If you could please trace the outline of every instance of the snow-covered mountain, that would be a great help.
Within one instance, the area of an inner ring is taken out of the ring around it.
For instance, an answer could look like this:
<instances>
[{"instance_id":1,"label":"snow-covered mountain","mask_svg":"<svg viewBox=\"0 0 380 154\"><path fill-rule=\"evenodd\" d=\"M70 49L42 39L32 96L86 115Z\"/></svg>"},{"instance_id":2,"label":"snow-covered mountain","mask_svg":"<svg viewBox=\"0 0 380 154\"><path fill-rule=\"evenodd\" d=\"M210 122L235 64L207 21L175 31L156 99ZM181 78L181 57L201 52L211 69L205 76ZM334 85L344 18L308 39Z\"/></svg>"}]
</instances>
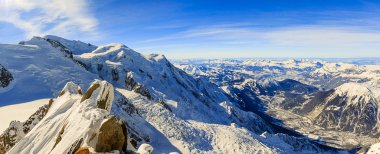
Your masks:
<instances>
[{"instance_id":1,"label":"snow-covered mountain","mask_svg":"<svg viewBox=\"0 0 380 154\"><path fill-rule=\"evenodd\" d=\"M30 41L24 41L17 45L0 45L0 63L12 74L13 78L11 85L0 89L0 104L12 104L45 98L59 97L55 98L46 113L30 131L20 135L16 134L16 138L21 140L12 142L4 149L6 150L16 143L9 153L51 152L58 153L81 150L93 150L99 152L121 151L126 150L124 146L120 149L121 142L109 141L109 144L117 144L116 148L101 150L97 148L99 144L108 144L109 136L100 137L103 128L121 138L129 136L123 142L128 140L128 150L137 152L142 149L151 150L155 153L179 152L184 153L270 153L337 152L337 150L317 143L304 136L293 136L277 133L266 119L255 113L241 107L238 102L233 101L222 89L204 78L195 78L175 67L162 55L143 55L134 51L123 44L111 44L103 46L96 46L78 41L71 41L55 36L33 37ZM118 127L119 121L125 123L128 136L121 125L122 132L110 128ZM85 93L81 89L88 89ZM17 126L18 130L24 126Z\"/></svg>"},{"instance_id":2,"label":"snow-covered mountain","mask_svg":"<svg viewBox=\"0 0 380 154\"><path fill-rule=\"evenodd\" d=\"M43 38L35 37L28 41L24 41L22 45L14 45L4 44L0 45L0 64L4 66L10 72L14 78L9 87L4 89L1 88L0 98L1 106L11 104L27 102L43 98L52 98L58 95L63 86L70 81L80 84L82 87L87 88L93 79L97 79L98 76L87 71L71 59L67 57L67 53L63 51L61 47L56 47Z\"/></svg>"},{"instance_id":3,"label":"snow-covered mountain","mask_svg":"<svg viewBox=\"0 0 380 154\"><path fill-rule=\"evenodd\" d=\"M219 85L248 78L259 80L271 78L279 81L287 79L291 79L310 85L317 87L322 90L329 90L337 87L345 83L351 82L355 82L363 84L368 87L378 96L380 96L380 65L362 65L350 63L346 63L337 61L332 61L328 59L300 59L296 60L260 59L224 60L179 60L175 61L175 66L186 71L188 73L196 77L202 77L207 78L215 84ZM192 72L191 70L201 70L201 73ZM344 59L340 61L349 61Z\"/></svg>"},{"instance_id":4,"label":"snow-covered mountain","mask_svg":"<svg viewBox=\"0 0 380 154\"><path fill-rule=\"evenodd\" d=\"M284 108L292 108L293 111L297 113L308 117L316 124L327 129L330 129L346 131L351 131L360 134L369 134L376 135L377 133L379 103L372 93L368 88L356 83L346 83L332 90L324 92L321 92L311 95L309 99L301 99L297 98L293 101L284 102ZM296 102L302 100L305 102Z\"/></svg>"},{"instance_id":5,"label":"snow-covered mountain","mask_svg":"<svg viewBox=\"0 0 380 154\"><path fill-rule=\"evenodd\" d=\"M262 59L218 59L214 60L175 60L175 66L183 70L197 78L205 78L216 84L224 90L233 100L237 100L243 107L247 104L254 104L260 108L262 114L279 119L271 124L280 125L312 138L330 146L339 148L350 149L358 147L364 147L374 143L379 136L378 131L378 103L380 99L380 66L357 63L348 63L349 60L311 59L286 60L280 59L272 59L268 60ZM285 81L281 87L279 83ZM345 137L340 136L345 133Z\"/></svg>"}]
</instances>

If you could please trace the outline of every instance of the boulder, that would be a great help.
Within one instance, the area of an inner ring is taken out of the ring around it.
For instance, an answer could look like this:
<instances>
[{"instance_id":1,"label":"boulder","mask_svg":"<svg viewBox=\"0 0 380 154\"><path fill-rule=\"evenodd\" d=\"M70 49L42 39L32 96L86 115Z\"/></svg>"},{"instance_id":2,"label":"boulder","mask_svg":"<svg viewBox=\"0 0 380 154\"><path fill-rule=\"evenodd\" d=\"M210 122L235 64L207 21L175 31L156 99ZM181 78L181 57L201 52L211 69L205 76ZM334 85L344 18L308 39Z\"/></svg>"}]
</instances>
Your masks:
<instances>
[{"instance_id":1,"label":"boulder","mask_svg":"<svg viewBox=\"0 0 380 154\"><path fill-rule=\"evenodd\" d=\"M116 117L112 116L104 122L103 123L100 128L98 136L98 140L95 149L95 151L100 152L109 152L115 150L121 151L125 151L127 149L123 149L123 148L128 140L126 132L125 125L119 121Z\"/></svg>"}]
</instances>

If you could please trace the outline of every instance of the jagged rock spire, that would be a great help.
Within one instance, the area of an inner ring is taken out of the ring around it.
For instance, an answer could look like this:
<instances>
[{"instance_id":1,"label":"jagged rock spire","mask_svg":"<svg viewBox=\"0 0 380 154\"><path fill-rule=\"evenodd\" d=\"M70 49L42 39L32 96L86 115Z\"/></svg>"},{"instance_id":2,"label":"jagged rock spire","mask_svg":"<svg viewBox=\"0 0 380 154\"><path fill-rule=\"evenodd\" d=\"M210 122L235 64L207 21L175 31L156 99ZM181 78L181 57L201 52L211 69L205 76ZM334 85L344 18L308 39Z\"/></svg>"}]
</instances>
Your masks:
<instances>
[{"instance_id":1,"label":"jagged rock spire","mask_svg":"<svg viewBox=\"0 0 380 154\"><path fill-rule=\"evenodd\" d=\"M87 100L95 100L93 101L88 101L91 102L96 102L96 106L99 108L104 109L108 111L110 111L114 97L114 87L109 83L105 81L95 80L90 86L86 92L87 93L84 93L81 99L81 102L83 102Z\"/></svg>"}]
</instances>

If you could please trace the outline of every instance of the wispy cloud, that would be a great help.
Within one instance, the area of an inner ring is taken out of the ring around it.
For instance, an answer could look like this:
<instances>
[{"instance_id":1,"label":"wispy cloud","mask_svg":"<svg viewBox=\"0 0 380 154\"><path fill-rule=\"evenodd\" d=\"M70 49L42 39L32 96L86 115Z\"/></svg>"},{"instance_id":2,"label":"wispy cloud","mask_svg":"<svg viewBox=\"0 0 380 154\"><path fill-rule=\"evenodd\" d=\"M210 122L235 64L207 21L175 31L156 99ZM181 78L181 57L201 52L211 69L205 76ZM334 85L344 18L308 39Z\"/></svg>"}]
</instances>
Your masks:
<instances>
[{"instance_id":1,"label":"wispy cloud","mask_svg":"<svg viewBox=\"0 0 380 154\"><path fill-rule=\"evenodd\" d=\"M66 37L74 37L83 38L84 36L93 37L98 35L97 30L96 32L98 22L94 16L90 12L87 0L53 0L55 1L47 0L0 0L0 22L5 22L13 24L16 27L24 31L26 37L38 35L54 34Z\"/></svg>"},{"instance_id":2,"label":"wispy cloud","mask_svg":"<svg viewBox=\"0 0 380 154\"><path fill-rule=\"evenodd\" d=\"M289 46L298 46L313 47L317 46L324 47L345 47L354 46L366 48L371 47L370 45L374 46L375 45L378 47L380 44L380 31L373 31L365 29L358 27L343 26L337 27L315 26L304 26L302 27L298 26L296 27L284 28L264 33L263 38L267 39L276 45Z\"/></svg>"},{"instance_id":3,"label":"wispy cloud","mask_svg":"<svg viewBox=\"0 0 380 154\"><path fill-rule=\"evenodd\" d=\"M234 44L265 43L272 46L307 47L313 48L314 47L324 47L326 48L331 47L335 48L344 47L358 47L363 49L379 47L380 43L380 30L374 29L369 26L343 25L330 25L316 24L314 25L299 25L269 28L264 29L255 27L242 27L220 26L213 25L208 27L194 28L157 38L145 40L137 43L149 43L166 42L190 39L199 39L217 42L224 44Z\"/></svg>"}]
</instances>

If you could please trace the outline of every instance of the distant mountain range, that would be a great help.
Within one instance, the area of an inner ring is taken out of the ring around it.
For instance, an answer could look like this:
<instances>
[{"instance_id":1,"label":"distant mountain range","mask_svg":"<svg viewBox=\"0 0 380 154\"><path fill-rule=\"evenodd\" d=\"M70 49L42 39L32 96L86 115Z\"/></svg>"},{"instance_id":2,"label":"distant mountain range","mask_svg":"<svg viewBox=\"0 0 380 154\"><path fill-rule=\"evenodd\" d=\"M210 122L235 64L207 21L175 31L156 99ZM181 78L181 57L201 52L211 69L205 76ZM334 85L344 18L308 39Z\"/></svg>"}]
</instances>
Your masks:
<instances>
[{"instance_id":1,"label":"distant mountain range","mask_svg":"<svg viewBox=\"0 0 380 154\"><path fill-rule=\"evenodd\" d=\"M378 128L380 91L380 65L360 65L353 63L357 59L345 59L344 62L334 62L317 59L288 59L284 60L250 59L217 59L215 60L193 60L175 61L175 65L190 74L197 78L205 78L216 84L232 97L242 104L243 108L249 104L251 110L255 110L257 114L271 117L273 124L283 126L315 139L319 142L331 146L339 148L350 149L362 147L362 151L366 151L366 147L376 142L379 136L379 132ZM347 134L344 138L338 135L343 133ZM375 63L377 59L369 59Z\"/></svg>"}]
</instances>

